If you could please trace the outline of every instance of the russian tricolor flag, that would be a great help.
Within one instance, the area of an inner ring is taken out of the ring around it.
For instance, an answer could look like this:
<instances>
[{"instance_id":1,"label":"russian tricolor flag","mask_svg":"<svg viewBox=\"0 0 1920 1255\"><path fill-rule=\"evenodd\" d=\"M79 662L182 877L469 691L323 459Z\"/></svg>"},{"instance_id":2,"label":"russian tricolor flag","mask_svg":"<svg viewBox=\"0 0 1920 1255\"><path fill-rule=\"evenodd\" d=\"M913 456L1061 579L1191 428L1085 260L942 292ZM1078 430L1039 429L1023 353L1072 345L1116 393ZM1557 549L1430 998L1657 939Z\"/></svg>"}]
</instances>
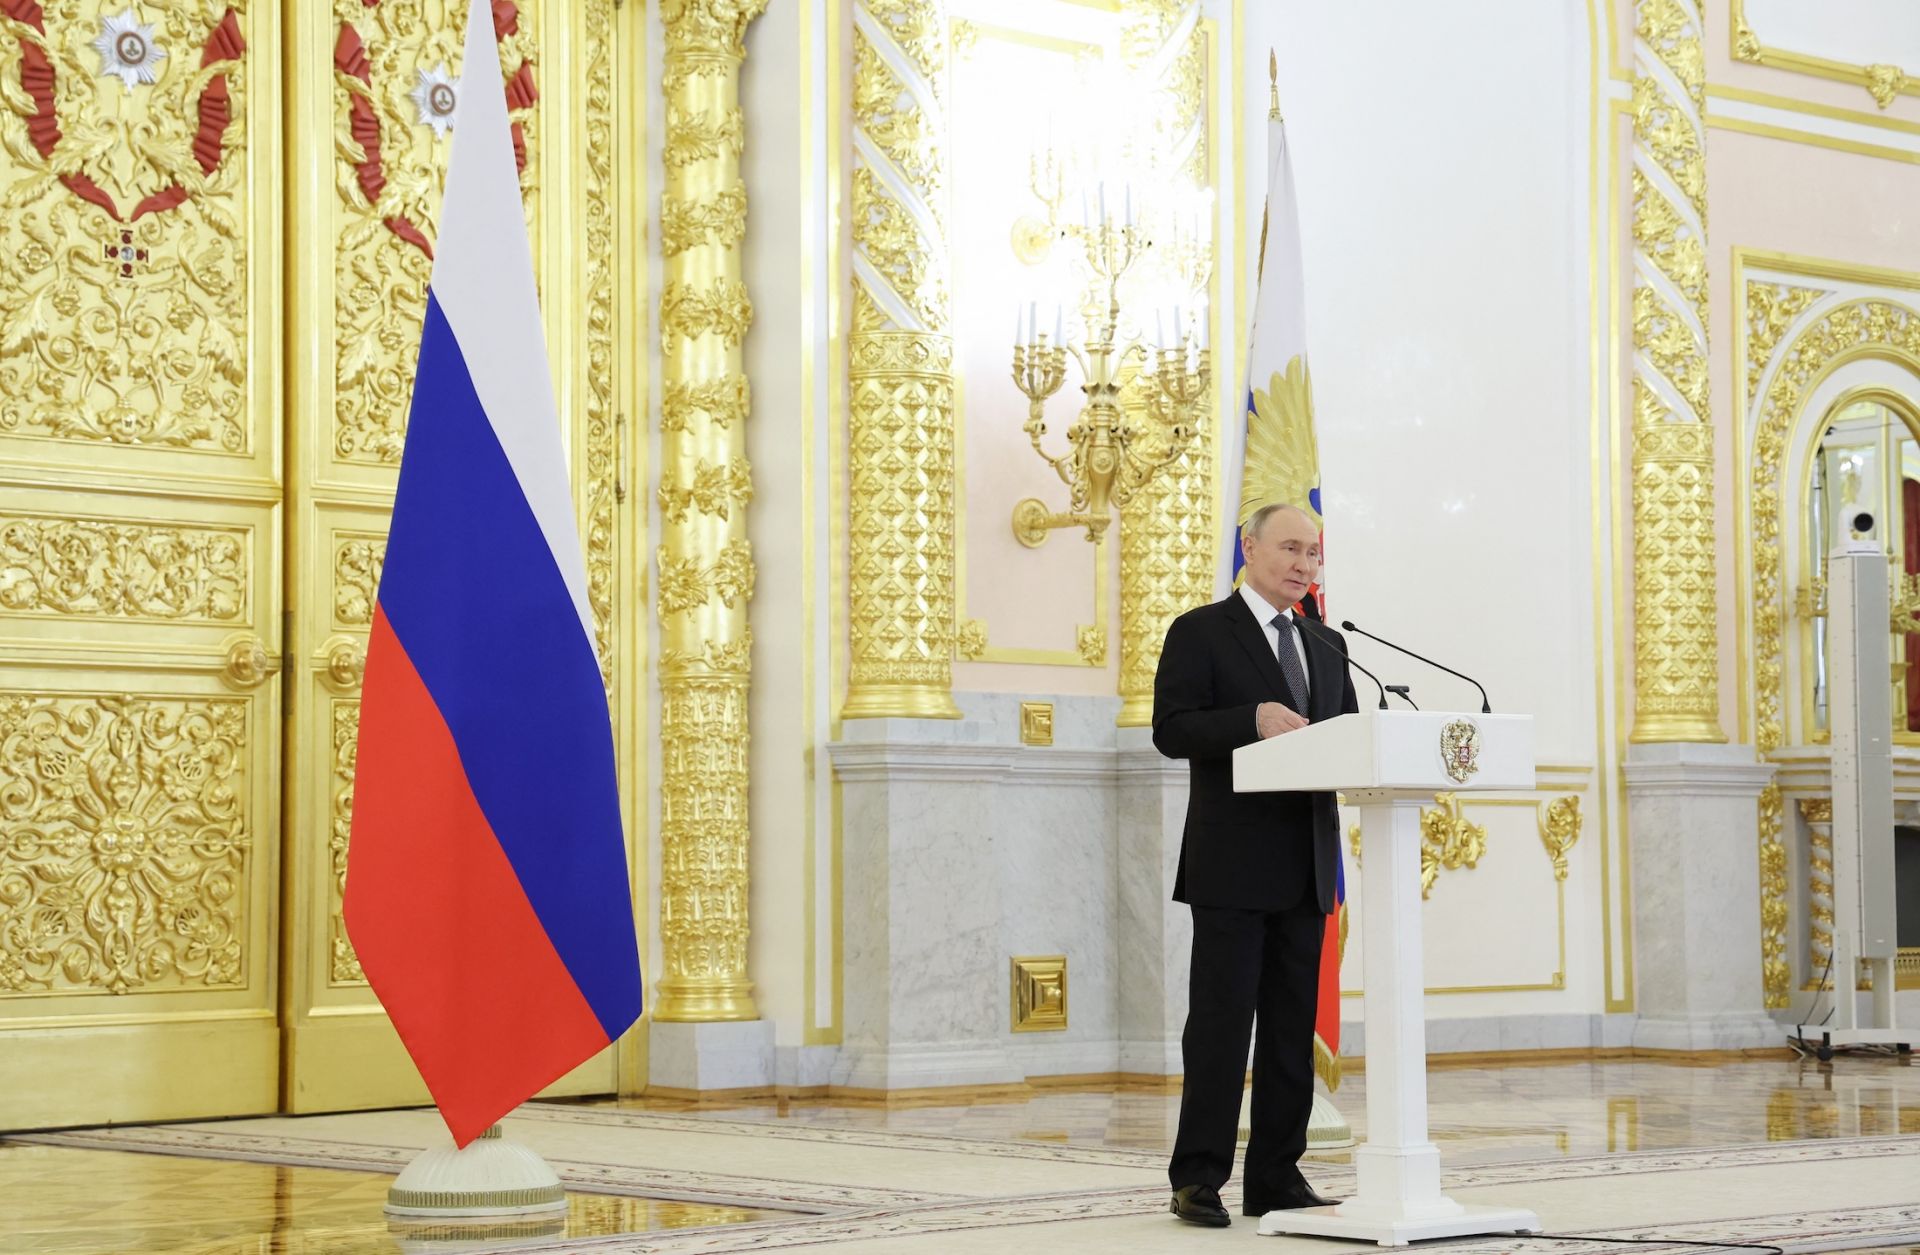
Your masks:
<instances>
[{"instance_id":1,"label":"russian tricolor flag","mask_svg":"<svg viewBox=\"0 0 1920 1255\"><path fill-rule=\"evenodd\" d=\"M464 1146L519 1103L617 1039L640 1015L642 991L607 702L595 654L586 580L549 371L490 12L486 0L472 0L465 36L465 67L412 405L364 681L345 905L346 924L364 970L444 1116L456 1144Z\"/></svg>"}]
</instances>

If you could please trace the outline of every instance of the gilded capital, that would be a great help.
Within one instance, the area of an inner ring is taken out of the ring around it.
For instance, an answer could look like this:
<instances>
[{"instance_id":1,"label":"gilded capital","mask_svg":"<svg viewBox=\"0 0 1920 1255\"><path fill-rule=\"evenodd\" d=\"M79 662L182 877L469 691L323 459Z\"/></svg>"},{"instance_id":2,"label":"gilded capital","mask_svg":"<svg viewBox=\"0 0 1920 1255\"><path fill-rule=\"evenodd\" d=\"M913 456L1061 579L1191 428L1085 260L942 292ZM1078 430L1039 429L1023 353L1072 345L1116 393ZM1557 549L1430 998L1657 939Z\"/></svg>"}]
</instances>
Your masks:
<instances>
[{"instance_id":1,"label":"gilded capital","mask_svg":"<svg viewBox=\"0 0 1920 1255\"><path fill-rule=\"evenodd\" d=\"M666 36L666 56L705 55L745 59L744 39L749 24L766 10L769 0L660 0L660 18Z\"/></svg>"}]
</instances>

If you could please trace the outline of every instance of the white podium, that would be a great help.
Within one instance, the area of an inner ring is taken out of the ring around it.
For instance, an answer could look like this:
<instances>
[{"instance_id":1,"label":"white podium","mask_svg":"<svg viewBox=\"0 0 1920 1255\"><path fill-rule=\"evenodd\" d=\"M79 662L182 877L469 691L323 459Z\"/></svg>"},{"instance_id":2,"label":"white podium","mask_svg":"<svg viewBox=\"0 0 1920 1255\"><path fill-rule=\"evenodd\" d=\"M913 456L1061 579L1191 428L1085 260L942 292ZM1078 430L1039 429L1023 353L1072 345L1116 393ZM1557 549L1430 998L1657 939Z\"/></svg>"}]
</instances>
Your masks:
<instances>
[{"instance_id":1,"label":"white podium","mask_svg":"<svg viewBox=\"0 0 1920 1255\"><path fill-rule=\"evenodd\" d=\"M1441 791L1532 789L1535 785L1532 720L1526 716L1375 710L1337 718L1241 748L1233 754L1235 791L1339 790L1360 813L1362 830L1362 931L1365 993L1367 1138L1356 1154L1356 1197L1331 1207L1268 1212L1258 1227L1263 1236L1288 1233L1370 1241L1385 1245L1486 1233L1542 1231L1539 1217L1529 1210L1458 1204L1440 1191L1440 1154L1428 1136L1420 877L1421 811Z\"/></svg>"}]
</instances>

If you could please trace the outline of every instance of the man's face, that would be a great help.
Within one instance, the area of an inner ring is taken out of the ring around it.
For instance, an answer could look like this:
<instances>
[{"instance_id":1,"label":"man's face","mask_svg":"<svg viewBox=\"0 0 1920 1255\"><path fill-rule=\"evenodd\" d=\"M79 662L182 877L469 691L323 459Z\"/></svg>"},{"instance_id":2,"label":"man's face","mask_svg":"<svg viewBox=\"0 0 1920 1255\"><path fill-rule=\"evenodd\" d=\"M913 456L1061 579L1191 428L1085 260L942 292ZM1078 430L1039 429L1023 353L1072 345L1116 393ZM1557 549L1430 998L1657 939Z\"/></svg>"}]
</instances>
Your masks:
<instances>
[{"instance_id":1,"label":"man's face","mask_svg":"<svg viewBox=\"0 0 1920 1255\"><path fill-rule=\"evenodd\" d=\"M1282 509L1268 517L1259 535L1243 535L1244 578L1252 588L1277 609L1285 609L1300 601L1317 578L1320 567L1320 543L1316 528L1310 517L1298 510Z\"/></svg>"}]
</instances>

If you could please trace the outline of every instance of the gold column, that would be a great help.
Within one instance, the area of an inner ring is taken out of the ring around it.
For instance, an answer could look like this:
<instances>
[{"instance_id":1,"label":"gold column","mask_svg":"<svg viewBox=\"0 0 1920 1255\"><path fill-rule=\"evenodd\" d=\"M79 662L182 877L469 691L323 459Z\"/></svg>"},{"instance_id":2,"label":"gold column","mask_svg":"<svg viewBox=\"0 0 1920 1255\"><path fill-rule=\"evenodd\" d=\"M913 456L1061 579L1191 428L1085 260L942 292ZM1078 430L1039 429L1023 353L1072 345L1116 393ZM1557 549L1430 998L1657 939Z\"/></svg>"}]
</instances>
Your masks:
<instances>
[{"instance_id":1,"label":"gold column","mask_svg":"<svg viewBox=\"0 0 1920 1255\"><path fill-rule=\"evenodd\" d=\"M741 346L752 316L737 248L745 232L746 196L738 168L745 135L738 85L746 29L768 0L660 0L666 46L663 85L666 119L660 237L664 268L660 315L662 342L661 458L657 604L661 641L661 935L665 966L653 1015L657 1021L729 1021L758 1019L748 975L748 701L751 637L746 614L755 576L745 521L752 488L744 446L749 394Z\"/></svg>"},{"instance_id":2,"label":"gold column","mask_svg":"<svg viewBox=\"0 0 1920 1255\"><path fill-rule=\"evenodd\" d=\"M1183 611L1212 599L1215 561L1213 423L1197 421L1188 451L1138 489L1121 510L1120 633L1119 726L1147 726L1151 719L1154 677L1167 625ZM1125 0L1122 51L1125 66L1136 73L1157 62L1166 68L1152 90L1156 98L1154 148L1163 175L1205 188L1209 181L1205 95L1206 51L1197 0ZM1125 393L1129 416L1138 431L1154 431L1143 393L1131 385ZM1211 224L1198 247L1211 257Z\"/></svg>"},{"instance_id":3,"label":"gold column","mask_svg":"<svg viewBox=\"0 0 1920 1255\"><path fill-rule=\"evenodd\" d=\"M860 0L854 7L854 163L852 175L853 309L850 343L850 688L841 717L959 717L950 689L954 646L954 424L947 222L946 117L950 40L945 0Z\"/></svg>"},{"instance_id":4,"label":"gold column","mask_svg":"<svg viewBox=\"0 0 1920 1255\"><path fill-rule=\"evenodd\" d=\"M1633 444L1635 723L1630 739L1639 742L1724 742L1719 720L1712 425L1708 389L1704 71L1699 0L1639 0L1636 11L1632 193L1634 249L1633 328Z\"/></svg>"}]
</instances>

